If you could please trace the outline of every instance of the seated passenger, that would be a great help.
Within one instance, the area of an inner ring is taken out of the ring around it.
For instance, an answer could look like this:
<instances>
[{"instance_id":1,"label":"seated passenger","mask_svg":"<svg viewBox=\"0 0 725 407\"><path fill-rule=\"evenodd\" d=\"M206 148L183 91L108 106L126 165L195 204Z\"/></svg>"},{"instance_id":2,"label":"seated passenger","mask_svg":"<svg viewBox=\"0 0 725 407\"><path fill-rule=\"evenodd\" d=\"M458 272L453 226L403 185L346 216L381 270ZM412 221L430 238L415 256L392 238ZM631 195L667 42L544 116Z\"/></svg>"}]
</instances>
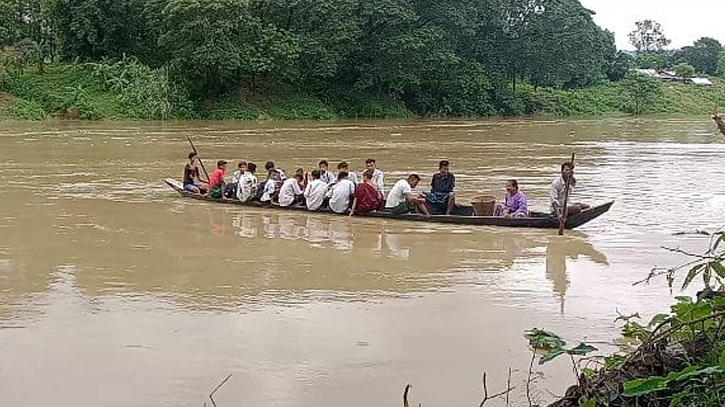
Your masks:
<instances>
[{"instance_id":1,"label":"seated passenger","mask_svg":"<svg viewBox=\"0 0 725 407\"><path fill-rule=\"evenodd\" d=\"M344 172L348 174L347 178L355 185L358 183L357 175L353 172L351 172L349 168L349 164L347 162L343 161L344 162L339 163L337 167L338 170L338 174ZM336 183L339 179L335 181Z\"/></svg>"},{"instance_id":2,"label":"seated passenger","mask_svg":"<svg viewBox=\"0 0 725 407\"><path fill-rule=\"evenodd\" d=\"M312 181L305 187L304 194L307 209L311 211L317 211L323 204L326 192L328 188L328 184L320 179L321 174L320 170L315 170L311 172Z\"/></svg>"},{"instance_id":3,"label":"seated passenger","mask_svg":"<svg viewBox=\"0 0 725 407\"><path fill-rule=\"evenodd\" d=\"M338 174L338 179L331 189L331 195L329 203L329 206L332 211L339 214L343 214L348 212L353 197L355 193L355 185L348 177L348 173L343 171Z\"/></svg>"},{"instance_id":4,"label":"seated passenger","mask_svg":"<svg viewBox=\"0 0 725 407\"><path fill-rule=\"evenodd\" d=\"M385 209L396 215L399 215L414 212L417 210L428 217L430 214L426 205L426 198L417 196L412 192L420 182L420 177L416 174L412 174L406 179L400 180L394 185L389 194L386 201Z\"/></svg>"},{"instance_id":5,"label":"seated passenger","mask_svg":"<svg viewBox=\"0 0 725 407\"><path fill-rule=\"evenodd\" d=\"M323 182L327 183L328 185L334 183L336 180L335 175L328 170L329 166L329 162L325 160L321 160L319 164L320 178Z\"/></svg>"},{"instance_id":6,"label":"seated passenger","mask_svg":"<svg viewBox=\"0 0 725 407\"><path fill-rule=\"evenodd\" d=\"M225 176L227 162L224 160L219 160L217 163L217 167L209 177L209 197L217 199L223 198L224 182L224 174Z\"/></svg>"},{"instance_id":7,"label":"seated passenger","mask_svg":"<svg viewBox=\"0 0 725 407\"><path fill-rule=\"evenodd\" d=\"M506 184L506 193L503 206L499 205L496 209L496 216L511 217L527 217L529 216L527 200L523 192L520 191L516 180L509 180Z\"/></svg>"},{"instance_id":8,"label":"seated passenger","mask_svg":"<svg viewBox=\"0 0 725 407\"><path fill-rule=\"evenodd\" d=\"M256 193L257 187L257 179L255 175L256 169L256 164L252 163L249 163L246 170L239 180L237 191L237 199L243 202L248 202L253 199Z\"/></svg>"},{"instance_id":9,"label":"seated passenger","mask_svg":"<svg viewBox=\"0 0 725 407\"><path fill-rule=\"evenodd\" d=\"M425 195L427 203L431 206L434 212L445 212L446 215L450 215L455 206L455 196L454 192L455 186L455 177L449 170L450 163L446 160L439 161L439 172L433 176L431 184L431 192Z\"/></svg>"},{"instance_id":10,"label":"seated passenger","mask_svg":"<svg viewBox=\"0 0 725 407\"><path fill-rule=\"evenodd\" d=\"M304 197L302 189L302 185L304 178L304 170L298 170L293 177L284 181L279 192L279 205L282 207L289 207L295 205L299 205L304 203Z\"/></svg>"},{"instance_id":11,"label":"seated passenger","mask_svg":"<svg viewBox=\"0 0 725 407\"><path fill-rule=\"evenodd\" d=\"M385 194L384 187L384 175L382 171L377 168L376 160L372 158L366 159L366 169L372 172L372 180L373 184L377 187L381 194Z\"/></svg>"},{"instance_id":12,"label":"seated passenger","mask_svg":"<svg viewBox=\"0 0 725 407\"><path fill-rule=\"evenodd\" d=\"M236 198L238 185L240 180L242 176L246 171L247 163L243 161L238 164L238 169L234 173L232 179L230 183L226 185L225 190L225 197L231 199Z\"/></svg>"},{"instance_id":13,"label":"seated passenger","mask_svg":"<svg viewBox=\"0 0 725 407\"><path fill-rule=\"evenodd\" d=\"M551 183L549 195L551 202L551 210L552 214L560 218L563 218L563 210L564 202L567 201L568 210L567 211L567 216L578 214L582 211L588 209L590 205L579 203L574 203L566 198L566 181L570 179L569 194L570 197L574 188L577 184L577 180L574 176L574 165L570 162L564 162L561 167L561 175Z\"/></svg>"},{"instance_id":14,"label":"seated passenger","mask_svg":"<svg viewBox=\"0 0 725 407\"><path fill-rule=\"evenodd\" d=\"M374 182L374 172L369 169L363 173L363 183L356 185L353 204L350 212L350 216L357 214L364 214L380 210L383 202L383 197L382 193L378 187Z\"/></svg>"},{"instance_id":15,"label":"seated passenger","mask_svg":"<svg viewBox=\"0 0 725 407\"><path fill-rule=\"evenodd\" d=\"M189 162L185 166L183 180L183 187L185 191L198 194L205 194L207 190L199 178L199 167L198 169L199 157L194 151L188 155Z\"/></svg>"},{"instance_id":16,"label":"seated passenger","mask_svg":"<svg viewBox=\"0 0 725 407\"><path fill-rule=\"evenodd\" d=\"M277 201L280 190L282 184L281 177L280 173L273 169L268 171L268 179L265 183L260 201L266 204L270 204Z\"/></svg>"}]
</instances>

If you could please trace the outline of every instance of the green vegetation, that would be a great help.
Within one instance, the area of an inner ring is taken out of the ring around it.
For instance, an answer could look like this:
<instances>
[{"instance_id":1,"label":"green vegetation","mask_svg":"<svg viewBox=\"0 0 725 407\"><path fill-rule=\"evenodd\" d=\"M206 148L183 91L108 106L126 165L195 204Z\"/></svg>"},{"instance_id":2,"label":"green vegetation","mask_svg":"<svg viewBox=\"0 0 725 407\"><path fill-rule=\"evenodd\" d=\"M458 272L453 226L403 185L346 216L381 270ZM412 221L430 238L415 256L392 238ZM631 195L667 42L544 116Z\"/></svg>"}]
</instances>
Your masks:
<instances>
[{"instance_id":1,"label":"green vegetation","mask_svg":"<svg viewBox=\"0 0 725 407\"><path fill-rule=\"evenodd\" d=\"M232 120L284 119L332 119L342 117L473 116L540 114L587 115L637 113L693 114L712 110L719 91L698 92L673 85L671 93L666 86L661 97L646 98L644 106L637 100L624 100L620 82L632 67L666 68L685 62L701 73L717 74L723 49L718 41L704 38L673 54L662 50L669 42L656 21L641 21L631 36L640 53L635 59L616 50L612 33L601 29L592 21L592 13L575 0L478 0L474 1L390 0L373 1L345 0L0 0L0 91L14 96L11 103L0 104L0 117L27 119L53 116L86 119L209 119ZM677 108L662 109L672 102Z\"/></svg>"}]
</instances>

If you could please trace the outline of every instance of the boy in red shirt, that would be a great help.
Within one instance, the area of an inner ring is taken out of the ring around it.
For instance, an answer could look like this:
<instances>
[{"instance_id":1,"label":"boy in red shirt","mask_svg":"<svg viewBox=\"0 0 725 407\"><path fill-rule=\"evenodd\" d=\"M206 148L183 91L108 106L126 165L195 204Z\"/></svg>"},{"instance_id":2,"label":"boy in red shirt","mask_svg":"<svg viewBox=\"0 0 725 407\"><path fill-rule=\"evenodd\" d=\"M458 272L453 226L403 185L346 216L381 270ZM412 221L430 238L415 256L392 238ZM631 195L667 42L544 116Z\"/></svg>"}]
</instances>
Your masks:
<instances>
[{"instance_id":1,"label":"boy in red shirt","mask_svg":"<svg viewBox=\"0 0 725 407\"><path fill-rule=\"evenodd\" d=\"M373 171L367 169L363 174L363 182L357 185L354 195L354 199L350 215L351 217L355 214L363 214L373 212L379 210L383 202L383 198L382 194L378 188L373 182Z\"/></svg>"},{"instance_id":2,"label":"boy in red shirt","mask_svg":"<svg viewBox=\"0 0 725 407\"><path fill-rule=\"evenodd\" d=\"M219 160L217 164L217 169L210 175L209 180L209 196L213 198L221 198L224 185L224 177L226 169L227 162L224 160Z\"/></svg>"}]
</instances>

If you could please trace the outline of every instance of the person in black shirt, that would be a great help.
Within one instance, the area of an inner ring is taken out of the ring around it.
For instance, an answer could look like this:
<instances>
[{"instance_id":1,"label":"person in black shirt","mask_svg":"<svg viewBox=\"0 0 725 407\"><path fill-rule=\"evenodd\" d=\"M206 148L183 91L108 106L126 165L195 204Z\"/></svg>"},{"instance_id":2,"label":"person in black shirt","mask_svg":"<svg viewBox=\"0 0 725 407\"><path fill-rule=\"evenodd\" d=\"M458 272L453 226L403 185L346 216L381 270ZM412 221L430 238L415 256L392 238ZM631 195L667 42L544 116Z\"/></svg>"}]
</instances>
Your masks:
<instances>
[{"instance_id":1,"label":"person in black shirt","mask_svg":"<svg viewBox=\"0 0 725 407\"><path fill-rule=\"evenodd\" d=\"M449 171L450 163L446 160L439 161L439 172L433 175L431 186L431 193L425 195L428 203L434 210L437 209L440 213L444 209L446 215L450 215L455 207L455 176Z\"/></svg>"},{"instance_id":2,"label":"person in black shirt","mask_svg":"<svg viewBox=\"0 0 725 407\"><path fill-rule=\"evenodd\" d=\"M193 152L188 155L189 162L185 166L183 180L183 184L184 190L193 193L205 193L206 189L203 185L199 179L198 156L196 153Z\"/></svg>"}]
</instances>

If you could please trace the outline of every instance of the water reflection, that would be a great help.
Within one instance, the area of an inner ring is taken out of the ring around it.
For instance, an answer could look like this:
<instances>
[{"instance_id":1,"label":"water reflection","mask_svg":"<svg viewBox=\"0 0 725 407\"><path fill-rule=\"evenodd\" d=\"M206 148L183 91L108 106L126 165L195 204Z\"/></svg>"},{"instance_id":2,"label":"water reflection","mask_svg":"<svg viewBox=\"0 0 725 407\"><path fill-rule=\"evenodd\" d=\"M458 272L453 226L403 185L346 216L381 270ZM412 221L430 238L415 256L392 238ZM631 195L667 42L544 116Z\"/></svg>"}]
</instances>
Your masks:
<instances>
[{"instance_id":1,"label":"water reflection","mask_svg":"<svg viewBox=\"0 0 725 407\"><path fill-rule=\"evenodd\" d=\"M560 303L560 310L563 314L565 307L565 300L567 291L570 285L570 281L567 271L567 258L571 260L578 260L580 256L584 256L596 264L608 265L608 261L605 255L601 252L595 249L592 244L585 240L575 237L567 237L553 236L548 241L546 248L546 277L552 284L553 292L559 297Z\"/></svg>"}]
</instances>

